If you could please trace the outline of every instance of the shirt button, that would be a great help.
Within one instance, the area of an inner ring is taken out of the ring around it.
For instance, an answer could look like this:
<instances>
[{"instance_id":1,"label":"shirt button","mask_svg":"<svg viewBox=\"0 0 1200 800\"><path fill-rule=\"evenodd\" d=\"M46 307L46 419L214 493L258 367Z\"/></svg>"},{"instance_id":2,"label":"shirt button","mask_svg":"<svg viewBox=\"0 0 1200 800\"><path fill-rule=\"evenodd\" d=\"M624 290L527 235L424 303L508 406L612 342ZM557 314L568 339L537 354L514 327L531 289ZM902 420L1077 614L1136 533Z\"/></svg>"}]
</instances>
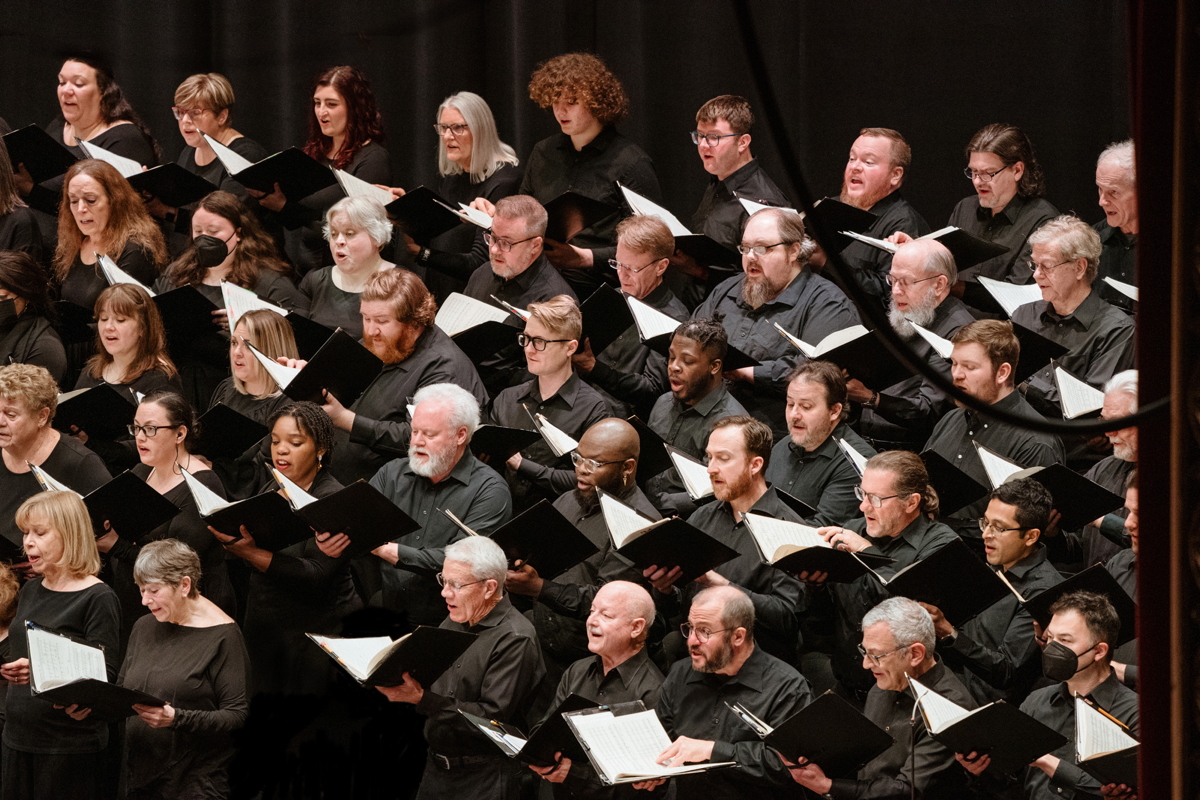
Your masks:
<instances>
[{"instance_id":1,"label":"shirt button","mask_svg":"<svg viewBox=\"0 0 1200 800\"><path fill-rule=\"evenodd\" d=\"M961 460L962 456L961 454L955 457L958 459Z\"/></svg>"}]
</instances>

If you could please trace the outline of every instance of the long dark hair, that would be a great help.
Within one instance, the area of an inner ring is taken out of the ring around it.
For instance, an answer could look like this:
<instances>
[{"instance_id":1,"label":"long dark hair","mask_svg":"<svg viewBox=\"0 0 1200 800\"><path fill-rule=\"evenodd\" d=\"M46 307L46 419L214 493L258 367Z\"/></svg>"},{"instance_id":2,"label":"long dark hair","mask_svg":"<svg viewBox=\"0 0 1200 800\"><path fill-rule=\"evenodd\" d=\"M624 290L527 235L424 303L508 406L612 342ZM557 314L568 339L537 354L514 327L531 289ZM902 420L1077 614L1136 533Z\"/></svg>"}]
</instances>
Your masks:
<instances>
[{"instance_id":1,"label":"long dark hair","mask_svg":"<svg viewBox=\"0 0 1200 800\"><path fill-rule=\"evenodd\" d=\"M255 216L238 197L228 192L218 191L209 194L199 202L198 207L223 218L232 224L239 238L234 254L232 267L228 280L241 287L254 290L257 285L260 269L266 268L284 275L290 274L290 267L279 258L275 242L263 229ZM196 285L202 282L207 270L198 263L194 245L189 245L183 254L166 268L165 274L174 286Z\"/></svg>"},{"instance_id":2,"label":"long dark hair","mask_svg":"<svg viewBox=\"0 0 1200 800\"><path fill-rule=\"evenodd\" d=\"M1019 196L1033 198L1044 196L1045 190L1045 182L1043 170L1037 161L1032 143L1026 134L1015 126L1002 123L995 123L984 127L975 134L966 147L966 154L968 161L972 152L991 153L999 157L1007 167L1019 161L1025 165L1024 173L1018 184Z\"/></svg>"},{"instance_id":3,"label":"long dark hair","mask_svg":"<svg viewBox=\"0 0 1200 800\"><path fill-rule=\"evenodd\" d=\"M50 284L44 271L26 252L11 250L0 250L0 288L16 296L26 303L26 311L36 315L53 319L53 309L50 292Z\"/></svg>"},{"instance_id":4,"label":"long dark hair","mask_svg":"<svg viewBox=\"0 0 1200 800\"><path fill-rule=\"evenodd\" d=\"M347 117L346 140L332 163L335 168L342 169L351 161L368 141L382 142L384 138L383 120L368 80L362 72L355 67L342 65L329 68L320 73L314 80L310 97L321 87L330 86L341 95L346 105ZM332 138L322 134L315 114L309 113L309 138L303 149L306 154L318 161L324 161L332 144Z\"/></svg>"},{"instance_id":5,"label":"long dark hair","mask_svg":"<svg viewBox=\"0 0 1200 800\"><path fill-rule=\"evenodd\" d=\"M134 109L115 80L111 65L104 58L92 53L75 52L64 55L64 62L72 61L84 64L92 68L96 73L97 85L101 95L100 102L101 115L107 125L121 120L130 122L140 131L151 146L158 161L162 162L163 154L160 146L144 121Z\"/></svg>"}]
</instances>

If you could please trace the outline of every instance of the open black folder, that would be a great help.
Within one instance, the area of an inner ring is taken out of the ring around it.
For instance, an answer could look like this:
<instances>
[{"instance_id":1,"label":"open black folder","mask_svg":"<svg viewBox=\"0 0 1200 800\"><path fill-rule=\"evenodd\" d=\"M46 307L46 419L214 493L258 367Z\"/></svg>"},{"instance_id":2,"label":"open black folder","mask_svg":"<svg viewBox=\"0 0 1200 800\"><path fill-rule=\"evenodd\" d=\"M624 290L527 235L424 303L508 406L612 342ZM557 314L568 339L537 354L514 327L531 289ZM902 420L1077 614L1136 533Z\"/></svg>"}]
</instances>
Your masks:
<instances>
[{"instance_id":1,"label":"open black folder","mask_svg":"<svg viewBox=\"0 0 1200 800\"><path fill-rule=\"evenodd\" d=\"M191 285L185 285L156 295L154 299L162 317L172 355L177 355L187 350L190 340L216 331L213 313L218 307Z\"/></svg>"},{"instance_id":2,"label":"open black folder","mask_svg":"<svg viewBox=\"0 0 1200 800\"><path fill-rule=\"evenodd\" d=\"M321 403L326 390L348 408L354 403L382 371L383 362L339 327L305 366L298 370L281 365L263 354L251 345L251 350L286 395L295 400Z\"/></svg>"},{"instance_id":3,"label":"open black folder","mask_svg":"<svg viewBox=\"0 0 1200 800\"><path fill-rule=\"evenodd\" d=\"M563 717L565 713L596 707L597 703L576 694L571 694L548 715L544 721L528 736L514 726L481 717L459 710L466 721L473 725L500 749L507 756L532 765L544 767L556 764L555 754L559 753L575 762L586 761L587 755Z\"/></svg>"},{"instance_id":4,"label":"open black folder","mask_svg":"<svg viewBox=\"0 0 1200 800\"><path fill-rule=\"evenodd\" d=\"M632 415L627 420L636 430L639 437L640 451L637 469L637 478L639 483L643 483L647 480L673 467L673 465L665 446L665 442L661 436L654 431L636 415Z\"/></svg>"},{"instance_id":5,"label":"open black folder","mask_svg":"<svg viewBox=\"0 0 1200 800\"><path fill-rule=\"evenodd\" d=\"M1139 742L1131 736L1128 728L1088 700L1077 695L1075 699L1076 713L1076 728L1075 747L1078 766L1098 780L1102 784L1123 784L1136 790L1138 783L1138 760Z\"/></svg>"},{"instance_id":6,"label":"open black folder","mask_svg":"<svg viewBox=\"0 0 1200 800\"><path fill-rule=\"evenodd\" d=\"M218 187L196 174L187 170L176 163L166 163L128 177L127 180L134 189L140 192L146 192L162 201L166 206L177 207L185 206L202 199L212 192L217 191Z\"/></svg>"},{"instance_id":7,"label":"open black folder","mask_svg":"<svg viewBox=\"0 0 1200 800\"><path fill-rule=\"evenodd\" d=\"M1121 623L1120 631L1113 648L1122 645L1136 637L1137 606L1135 600L1126 593L1103 565L1097 564L1049 588L1032 598L1024 601L1024 606L1045 631L1052 618L1049 609L1062 596L1075 591L1085 591L1106 596L1115 608Z\"/></svg>"},{"instance_id":8,"label":"open black folder","mask_svg":"<svg viewBox=\"0 0 1200 800\"><path fill-rule=\"evenodd\" d=\"M536 442L541 440L541 435L536 431L485 424L477 428L470 441L470 450L479 458L499 472L503 473L505 463L510 457Z\"/></svg>"},{"instance_id":9,"label":"open black folder","mask_svg":"<svg viewBox=\"0 0 1200 800\"><path fill-rule=\"evenodd\" d=\"M297 201L316 192L338 184L333 171L294 146L253 164L232 175L235 180L248 188L269 193L273 191L275 182L279 184L282 192L291 201Z\"/></svg>"},{"instance_id":10,"label":"open black folder","mask_svg":"<svg viewBox=\"0 0 1200 800\"><path fill-rule=\"evenodd\" d=\"M518 561L533 567L543 579L552 579L598 552L598 547L547 500L543 499L487 536L503 548L511 568ZM443 510L443 514L469 535L480 535L462 522L450 512Z\"/></svg>"},{"instance_id":11,"label":"open black folder","mask_svg":"<svg viewBox=\"0 0 1200 800\"><path fill-rule=\"evenodd\" d=\"M465 222L451 210L455 206L432 190L422 185L408 191L402 196L389 203L385 208L390 218L394 220L408 236L420 245L426 246L436 237L455 228Z\"/></svg>"},{"instance_id":12,"label":"open black folder","mask_svg":"<svg viewBox=\"0 0 1200 800\"><path fill-rule=\"evenodd\" d=\"M1013 331L1020 343L1020 353L1014 374L1016 384L1024 383L1031 376L1068 352L1068 348L1041 335L1036 332L1017 323L1013 323Z\"/></svg>"},{"instance_id":13,"label":"open black folder","mask_svg":"<svg viewBox=\"0 0 1200 800\"><path fill-rule=\"evenodd\" d=\"M217 403L199 418L199 434L198 441L193 451L210 459L225 458L233 459L239 457L269 434L267 427L236 411L223 403Z\"/></svg>"},{"instance_id":14,"label":"open black folder","mask_svg":"<svg viewBox=\"0 0 1200 800\"><path fill-rule=\"evenodd\" d=\"M423 688L427 688L459 659L476 639L476 634L433 627L419 626L411 633L393 641L388 637L345 638L308 633L308 637L332 658L361 685L371 687L388 687L402 685L404 673L409 673Z\"/></svg>"},{"instance_id":15,"label":"open black folder","mask_svg":"<svg viewBox=\"0 0 1200 800\"><path fill-rule=\"evenodd\" d=\"M1125 502L1123 497L1108 490L1091 480L1060 463L1045 467L1034 467L1019 471L1009 477L1008 481L1029 478L1043 485L1050 493L1054 502L1054 507L1062 516L1060 527L1064 530L1079 530L1096 519L1123 507Z\"/></svg>"},{"instance_id":16,"label":"open black folder","mask_svg":"<svg viewBox=\"0 0 1200 800\"><path fill-rule=\"evenodd\" d=\"M582 319L582 337L589 342L593 355L598 355L635 323L627 303L621 293L606 284L601 284L583 303L580 308Z\"/></svg>"},{"instance_id":17,"label":"open black folder","mask_svg":"<svg viewBox=\"0 0 1200 800\"><path fill-rule=\"evenodd\" d=\"M108 521L119 537L135 542L178 514L181 509L130 471L125 471L83 498L97 536L105 534L104 521Z\"/></svg>"},{"instance_id":18,"label":"open black folder","mask_svg":"<svg viewBox=\"0 0 1200 800\"><path fill-rule=\"evenodd\" d=\"M544 204L548 215L548 222L545 238L565 244L582 231L593 226L618 211L618 207L569 190Z\"/></svg>"},{"instance_id":19,"label":"open black folder","mask_svg":"<svg viewBox=\"0 0 1200 800\"><path fill-rule=\"evenodd\" d=\"M853 553L831 547L811 526L747 512L742 519L749 531L763 561L789 574L824 572L828 575L827 580L834 583L849 583L879 567L894 563L894 559L865 553Z\"/></svg>"},{"instance_id":20,"label":"open black folder","mask_svg":"<svg viewBox=\"0 0 1200 800\"><path fill-rule=\"evenodd\" d=\"M55 319L54 326L64 344L76 344L82 342L94 342L96 335L94 326L94 311L68 301L58 300L53 305Z\"/></svg>"},{"instance_id":21,"label":"open black folder","mask_svg":"<svg viewBox=\"0 0 1200 800\"><path fill-rule=\"evenodd\" d=\"M826 360L844 369L867 386L876 389L884 389L911 377L913 373L901 363L887 347L878 333L858 325L832 333L819 342L803 342L777 325L780 334L808 358Z\"/></svg>"},{"instance_id":22,"label":"open black folder","mask_svg":"<svg viewBox=\"0 0 1200 800\"><path fill-rule=\"evenodd\" d=\"M286 499L276 491L270 491L239 501L227 501L198 481L186 469L183 473L185 482L191 492L202 521L225 535L241 539L240 526L245 526L258 546L273 553L305 540L314 534L310 527L293 513Z\"/></svg>"},{"instance_id":23,"label":"open black folder","mask_svg":"<svg viewBox=\"0 0 1200 800\"><path fill-rule=\"evenodd\" d=\"M3 139L8 151L10 160L14 171L23 164L35 183L40 183L63 174L79 159L62 144L36 125L30 125L4 135Z\"/></svg>"},{"instance_id":24,"label":"open black folder","mask_svg":"<svg viewBox=\"0 0 1200 800\"><path fill-rule=\"evenodd\" d=\"M901 596L938 607L952 625L961 625L1009 594L1012 589L960 538L944 546L925 558L899 571L888 580L880 579L892 596Z\"/></svg>"},{"instance_id":25,"label":"open black folder","mask_svg":"<svg viewBox=\"0 0 1200 800\"><path fill-rule=\"evenodd\" d=\"M949 515L979 500L989 493L990 489L977 481L935 451L928 450L919 454L928 472L929 482L938 493L940 512L944 515Z\"/></svg>"},{"instance_id":26,"label":"open black folder","mask_svg":"<svg viewBox=\"0 0 1200 800\"><path fill-rule=\"evenodd\" d=\"M76 426L94 439L111 441L127 434L127 425L133 422L136 409L133 397L128 391L115 388L109 384L101 384L90 388L80 389L59 395L57 410L51 425L59 431L70 432L72 426Z\"/></svg>"},{"instance_id":27,"label":"open black folder","mask_svg":"<svg viewBox=\"0 0 1200 800\"><path fill-rule=\"evenodd\" d=\"M740 555L737 551L683 520L676 517L653 521L598 488L602 512L612 540L618 552L640 569L656 566L668 570L678 567L683 571L676 584L681 585Z\"/></svg>"},{"instance_id":28,"label":"open black folder","mask_svg":"<svg viewBox=\"0 0 1200 800\"><path fill-rule=\"evenodd\" d=\"M861 766L869 762L893 745L894 738L844 700L831 692L827 692L774 728L737 703L729 707L735 715L749 726L769 746L795 763L803 759L816 764L830 779L852 776Z\"/></svg>"},{"instance_id":29,"label":"open black folder","mask_svg":"<svg viewBox=\"0 0 1200 800\"><path fill-rule=\"evenodd\" d=\"M353 559L367 554L384 543L394 541L420 528L419 524L366 481L360 479L330 496L318 499L299 491L295 484L285 485L284 490L296 515L315 531L320 533L345 534L351 541L340 558Z\"/></svg>"}]
</instances>

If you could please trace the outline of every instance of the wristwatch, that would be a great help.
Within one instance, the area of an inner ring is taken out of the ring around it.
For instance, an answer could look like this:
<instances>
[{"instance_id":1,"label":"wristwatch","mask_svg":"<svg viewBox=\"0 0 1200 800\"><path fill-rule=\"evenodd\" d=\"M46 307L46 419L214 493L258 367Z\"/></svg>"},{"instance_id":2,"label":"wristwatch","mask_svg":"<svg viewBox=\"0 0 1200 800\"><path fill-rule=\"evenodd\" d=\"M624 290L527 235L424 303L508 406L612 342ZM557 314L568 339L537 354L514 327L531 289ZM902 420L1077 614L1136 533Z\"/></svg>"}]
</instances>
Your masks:
<instances>
[{"instance_id":1,"label":"wristwatch","mask_svg":"<svg viewBox=\"0 0 1200 800\"><path fill-rule=\"evenodd\" d=\"M417 261L422 264L427 264L431 256L431 250L426 247L422 247L418 255Z\"/></svg>"},{"instance_id":2,"label":"wristwatch","mask_svg":"<svg viewBox=\"0 0 1200 800\"><path fill-rule=\"evenodd\" d=\"M871 399L867 405L873 409L877 409L879 404L880 398L880 393L877 391L873 391Z\"/></svg>"}]
</instances>

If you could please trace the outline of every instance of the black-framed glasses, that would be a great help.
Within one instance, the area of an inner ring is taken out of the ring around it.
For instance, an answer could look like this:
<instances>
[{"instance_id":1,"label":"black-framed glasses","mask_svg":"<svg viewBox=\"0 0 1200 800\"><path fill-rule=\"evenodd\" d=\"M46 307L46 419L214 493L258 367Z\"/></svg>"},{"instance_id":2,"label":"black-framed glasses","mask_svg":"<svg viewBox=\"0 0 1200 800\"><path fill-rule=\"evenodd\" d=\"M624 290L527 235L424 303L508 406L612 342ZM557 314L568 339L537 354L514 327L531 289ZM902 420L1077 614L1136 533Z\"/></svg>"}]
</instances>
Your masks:
<instances>
[{"instance_id":1,"label":"black-framed glasses","mask_svg":"<svg viewBox=\"0 0 1200 800\"><path fill-rule=\"evenodd\" d=\"M873 494L864 492L860 484L854 488L855 495L860 501L866 499L875 508L880 508L885 500L898 497L901 495L880 496Z\"/></svg>"},{"instance_id":2,"label":"black-framed glasses","mask_svg":"<svg viewBox=\"0 0 1200 800\"><path fill-rule=\"evenodd\" d=\"M1027 527L1011 527L1007 528L1001 527L982 517L977 520L980 531L986 534L990 529L993 533L1000 534L1012 531L1025 531L1030 529Z\"/></svg>"},{"instance_id":3,"label":"black-framed glasses","mask_svg":"<svg viewBox=\"0 0 1200 800\"><path fill-rule=\"evenodd\" d=\"M646 269L656 264L658 259L640 267L635 267L631 265L620 262L615 259L611 258L607 262L609 267L615 270L619 270L623 269L632 274L637 274Z\"/></svg>"},{"instance_id":4,"label":"black-framed glasses","mask_svg":"<svg viewBox=\"0 0 1200 800\"><path fill-rule=\"evenodd\" d=\"M439 136L444 136L448 131L456 138L466 134L469 130L469 125L464 123L448 124L434 123L433 128Z\"/></svg>"},{"instance_id":5,"label":"black-framed glasses","mask_svg":"<svg viewBox=\"0 0 1200 800\"><path fill-rule=\"evenodd\" d=\"M982 183L986 184L991 182L997 175L1014 165L1009 164L993 172L978 172L971 169L969 167L964 169L964 174L968 179L973 181L977 179Z\"/></svg>"},{"instance_id":6,"label":"black-framed glasses","mask_svg":"<svg viewBox=\"0 0 1200 800\"><path fill-rule=\"evenodd\" d=\"M724 632L731 629L710 630L706 628L694 627L690 622L685 622L680 625L680 630L685 639L690 638L691 634L695 633L697 640L701 643L707 643L714 634Z\"/></svg>"},{"instance_id":7,"label":"black-framed glasses","mask_svg":"<svg viewBox=\"0 0 1200 800\"><path fill-rule=\"evenodd\" d=\"M494 247L501 252L509 252L515 245L523 243L539 237L535 236L513 242L502 238L496 237L490 230L484 232L483 236L485 243L489 248Z\"/></svg>"},{"instance_id":8,"label":"black-framed glasses","mask_svg":"<svg viewBox=\"0 0 1200 800\"><path fill-rule=\"evenodd\" d=\"M485 582L482 580L473 581L465 583L461 583L457 581L447 580L442 572L438 572L435 576L439 586L446 587L457 593L467 586Z\"/></svg>"},{"instance_id":9,"label":"black-framed glasses","mask_svg":"<svg viewBox=\"0 0 1200 800\"><path fill-rule=\"evenodd\" d=\"M186 114L191 120L196 120L208 113L213 113L208 109L199 107L191 108L185 108L174 106L170 109L174 117L177 121L182 119Z\"/></svg>"},{"instance_id":10,"label":"black-framed glasses","mask_svg":"<svg viewBox=\"0 0 1200 800\"><path fill-rule=\"evenodd\" d=\"M724 134L708 134L700 133L697 129L689 133L693 144L698 145L702 143L711 147L717 147L723 138L739 137L744 134L740 133Z\"/></svg>"},{"instance_id":11,"label":"black-framed glasses","mask_svg":"<svg viewBox=\"0 0 1200 800\"><path fill-rule=\"evenodd\" d=\"M903 646L887 652L879 654L873 654L866 651L862 644L858 644L857 649L863 658L870 659L875 666L879 666L881 661L889 655L906 650L910 646Z\"/></svg>"},{"instance_id":12,"label":"black-framed glasses","mask_svg":"<svg viewBox=\"0 0 1200 800\"><path fill-rule=\"evenodd\" d=\"M517 335L517 341L520 347L524 348L531 345L535 351L541 352L545 351L548 343L560 343L572 341L569 339L546 339L539 337L532 337L522 333Z\"/></svg>"},{"instance_id":13,"label":"black-framed glasses","mask_svg":"<svg viewBox=\"0 0 1200 800\"><path fill-rule=\"evenodd\" d=\"M783 245L791 244L791 242L778 242L778 243L767 245L758 245L748 246L739 244L737 247L738 252L743 256L752 254L760 257L766 254L769 249Z\"/></svg>"},{"instance_id":14,"label":"black-framed glasses","mask_svg":"<svg viewBox=\"0 0 1200 800\"><path fill-rule=\"evenodd\" d=\"M890 274L885 275L885 279L889 287L899 286L903 290L907 290L910 286L942 277L941 275L934 275L923 279L913 280L897 278Z\"/></svg>"},{"instance_id":15,"label":"black-framed glasses","mask_svg":"<svg viewBox=\"0 0 1200 800\"><path fill-rule=\"evenodd\" d=\"M1041 265L1031 260L1027 262L1028 269L1035 273L1040 271L1044 274L1049 274L1051 271L1064 264L1073 263L1073 260L1065 260L1052 265Z\"/></svg>"},{"instance_id":16,"label":"black-framed glasses","mask_svg":"<svg viewBox=\"0 0 1200 800\"><path fill-rule=\"evenodd\" d=\"M578 468L581 468L590 473L595 471L603 466L614 464L623 463L624 460L604 461L599 461L581 456L577 451L572 451L570 455L573 465Z\"/></svg>"},{"instance_id":17,"label":"black-framed glasses","mask_svg":"<svg viewBox=\"0 0 1200 800\"><path fill-rule=\"evenodd\" d=\"M126 426L130 435L136 437L138 433L142 433L149 438L153 438L160 429L174 429L180 427L180 425L168 425L164 426L148 425L139 425L132 423Z\"/></svg>"}]
</instances>

